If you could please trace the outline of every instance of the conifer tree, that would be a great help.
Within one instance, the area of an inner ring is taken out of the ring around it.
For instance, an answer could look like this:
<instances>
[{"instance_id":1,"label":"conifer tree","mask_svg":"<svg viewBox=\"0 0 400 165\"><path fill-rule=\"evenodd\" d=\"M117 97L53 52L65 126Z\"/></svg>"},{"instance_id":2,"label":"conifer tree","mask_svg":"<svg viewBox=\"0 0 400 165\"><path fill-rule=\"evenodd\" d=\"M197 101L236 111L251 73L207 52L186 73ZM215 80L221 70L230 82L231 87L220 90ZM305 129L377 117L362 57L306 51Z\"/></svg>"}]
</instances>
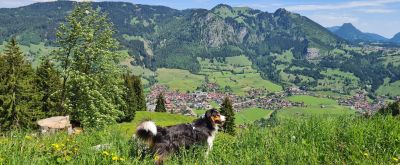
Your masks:
<instances>
[{"instance_id":1,"label":"conifer tree","mask_svg":"<svg viewBox=\"0 0 400 165\"><path fill-rule=\"evenodd\" d=\"M155 110L155 112L166 112L166 108L165 105L166 103L163 93L160 93L157 98Z\"/></svg>"},{"instance_id":2,"label":"conifer tree","mask_svg":"<svg viewBox=\"0 0 400 165\"><path fill-rule=\"evenodd\" d=\"M23 55L21 51L15 38L12 38L6 46L5 52L2 56L0 62L1 69L0 74L0 130L9 130L15 128L26 128L32 126L38 117L38 112L35 106L37 103L37 96L34 87L33 82L34 72L29 63L25 60Z\"/></svg>"},{"instance_id":3,"label":"conifer tree","mask_svg":"<svg viewBox=\"0 0 400 165\"><path fill-rule=\"evenodd\" d=\"M225 97L222 104L221 103L220 113L226 117L226 120L224 126L223 125L224 132L228 133L232 135L236 134L235 133L235 122L234 124L235 118L234 114L235 115L233 110L232 103L229 98L230 97Z\"/></svg>"},{"instance_id":4,"label":"conifer tree","mask_svg":"<svg viewBox=\"0 0 400 165\"><path fill-rule=\"evenodd\" d=\"M63 115L59 110L59 95L58 90L60 89L61 85L60 77L58 72L55 68L53 64L48 57L44 57L41 62L40 66L37 68L36 73L35 85L37 90L40 95L40 101L39 105L40 109L44 114L42 114L46 117L54 116Z\"/></svg>"},{"instance_id":5,"label":"conifer tree","mask_svg":"<svg viewBox=\"0 0 400 165\"><path fill-rule=\"evenodd\" d=\"M134 80L133 87L136 95L137 101L137 109L135 110L140 111L145 111L147 110L146 105L146 101L143 88L143 85L142 85L140 77L136 76L135 76L136 78Z\"/></svg>"},{"instance_id":6,"label":"conifer tree","mask_svg":"<svg viewBox=\"0 0 400 165\"><path fill-rule=\"evenodd\" d=\"M122 108L122 112L124 113L122 117L121 116L119 122L127 122L132 121L138 108L138 99L136 95L135 86L136 81L137 77L133 75L126 74L125 76L124 74L124 83L125 87L124 100L126 104Z\"/></svg>"},{"instance_id":7,"label":"conifer tree","mask_svg":"<svg viewBox=\"0 0 400 165\"><path fill-rule=\"evenodd\" d=\"M122 113L119 109L125 105L123 97L123 88L122 69L118 62L125 57L117 53L118 43L113 37L114 31L112 25L105 14L100 13L100 10L93 10L90 3L83 2L76 5L72 12L66 19L66 23L61 24L56 35L59 48L54 52L60 65L62 80L60 102L62 110L70 114L73 121L86 127L93 127L100 128L108 124L115 122Z\"/></svg>"}]
</instances>

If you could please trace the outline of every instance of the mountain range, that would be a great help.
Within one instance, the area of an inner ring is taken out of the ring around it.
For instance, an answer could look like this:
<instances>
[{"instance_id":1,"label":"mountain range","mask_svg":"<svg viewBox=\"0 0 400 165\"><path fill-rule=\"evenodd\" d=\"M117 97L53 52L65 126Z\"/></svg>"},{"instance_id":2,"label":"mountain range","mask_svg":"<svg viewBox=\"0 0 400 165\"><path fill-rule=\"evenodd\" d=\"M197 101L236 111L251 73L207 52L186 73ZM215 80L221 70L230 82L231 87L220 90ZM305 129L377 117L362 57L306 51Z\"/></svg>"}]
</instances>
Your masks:
<instances>
[{"instance_id":1,"label":"mountain range","mask_svg":"<svg viewBox=\"0 0 400 165\"><path fill-rule=\"evenodd\" d=\"M353 25L350 23L345 23L341 26L328 27L327 29L338 36L346 40L354 43L363 42L387 42L400 43L398 38L400 38L400 34L395 35L392 39L389 39L377 34L363 32L358 29Z\"/></svg>"},{"instance_id":2,"label":"mountain range","mask_svg":"<svg viewBox=\"0 0 400 165\"><path fill-rule=\"evenodd\" d=\"M223 62L226 57L245 55L252 63L253 68L257 70L263 78L287 86L295 85L304 86L317 90L333 90L327 81L334 81L340 88L335 90L343 92L371 86L368 90L376 91L384 82L385 78L389 78L392 83L400 79L400 67L396 64L388 66L381 54L377 55L376 52L366 52L351 48L351 43L305 16L290 12L282 8L271 13L245 7L233 7L223 4L218 5L210 10L204 9L194 9L178 10L163 6L155 6L135 4L124 2L93 2L91 6L107 13L116 30L115 38L120 42L121 51L125 51L133 58L132 65L141 65L154 71L158 68L174 68L188 70L196 75L201 70L198 58L216 59ZM31 48L41 44L47 47L56 47L55 36L56 28L72 10L76 2L66 1L49 2L39 3L17 8L7 8L0 9L0 42L7 41L11 36L16 36L20 43ZM351 26L340 27L335 33L349 29L354 31ZM345 87L353 78L356 84L349 89ZM28 50L35 59L34 51ZM371 38L380 38L378 35ZM334 75L329 71L335 71Z\"/></svg>"}]
</instances>

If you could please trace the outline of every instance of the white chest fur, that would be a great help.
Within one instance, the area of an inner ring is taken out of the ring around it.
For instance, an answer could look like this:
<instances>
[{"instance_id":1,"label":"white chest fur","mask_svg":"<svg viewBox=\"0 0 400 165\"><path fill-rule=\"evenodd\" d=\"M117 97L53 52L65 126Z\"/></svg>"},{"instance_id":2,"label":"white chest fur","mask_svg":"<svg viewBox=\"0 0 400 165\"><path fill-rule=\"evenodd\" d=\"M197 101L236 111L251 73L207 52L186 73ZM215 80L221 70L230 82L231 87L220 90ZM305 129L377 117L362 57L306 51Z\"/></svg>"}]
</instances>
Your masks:
<instances>
[{"instance_id":1,"label":"white chest fur","mask_svg":"<svg viewBox=\"0 0 400 165\"><path fill-rule=\"evenodd\" d=\"M211 150L213 146L213 142L215 138L216 134L218 130L218 128L217 126L215 130L211 132L211 135L207 138L208 148L207 153L206 151L206 156L208 156L208 155Z\"/></svg>"}]
</instances>

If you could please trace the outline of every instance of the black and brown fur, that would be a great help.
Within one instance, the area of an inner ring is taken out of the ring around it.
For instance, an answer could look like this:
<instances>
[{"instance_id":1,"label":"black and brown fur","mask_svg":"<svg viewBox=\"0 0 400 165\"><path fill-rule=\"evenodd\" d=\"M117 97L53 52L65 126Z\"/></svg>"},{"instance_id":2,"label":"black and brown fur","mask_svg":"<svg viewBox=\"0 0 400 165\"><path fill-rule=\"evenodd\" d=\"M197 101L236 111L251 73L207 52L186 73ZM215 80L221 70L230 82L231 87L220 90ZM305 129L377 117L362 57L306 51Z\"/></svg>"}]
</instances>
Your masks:
<instances>
[{"instance_id":1,"label":"black and brown fur","mask_svg":"<svg viewBox=\"0 0 400 165\"><path fill-rule=\"evenodd\" d=\"M162 127L156 126L154 122L150 121L145 121L140 124L137 128L136 133L136 137L142 140L148 144L153 154L155 154L156 164L163 164L164 160L172 153L179 151L180 148L188 148L194 145L199 144L208 144L208 148L207 155L210 149L211 150L213 141L216 133L218 129L218 125L223 124L225 117L221 115L217 110L213 109L206 111L204 116L200 118L195 120L190 124L182 124L171 126L166 127Z\"/></svg>"}]
</instances>

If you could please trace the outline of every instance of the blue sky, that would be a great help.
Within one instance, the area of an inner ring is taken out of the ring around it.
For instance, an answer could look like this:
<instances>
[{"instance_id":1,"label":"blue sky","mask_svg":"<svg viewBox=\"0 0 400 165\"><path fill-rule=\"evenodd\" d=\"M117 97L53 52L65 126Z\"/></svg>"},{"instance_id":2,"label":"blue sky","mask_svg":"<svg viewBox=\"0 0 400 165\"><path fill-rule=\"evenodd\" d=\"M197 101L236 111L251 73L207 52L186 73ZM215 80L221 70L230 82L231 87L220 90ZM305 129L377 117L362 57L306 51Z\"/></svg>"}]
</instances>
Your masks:
<instances>
[{"instance_id":1,"label":"blue sky","mask_svg":"<svg viewBox=\"0 0 400 165\"><path fill-rule=\"evenodd\" d=\"M107 0L110 1L123 1L138 4L161 5L177 9L198 8L203 8L210 9L218 4L223 3L232 6L244 6L262 10L262 11L273 12L279 8L285 8L290 11L298 13L308 17L320 24L326 27L338 25L349 22L353 24L362 31L376 33L388 38L390 38L396 33L400 32L400 0L335 0L337 1L329 0L322 1L310 0ZM50 1L52 0L0 0L0 8L8 7L16 7L38 2Z\"/></svg>"}]
</instances>

